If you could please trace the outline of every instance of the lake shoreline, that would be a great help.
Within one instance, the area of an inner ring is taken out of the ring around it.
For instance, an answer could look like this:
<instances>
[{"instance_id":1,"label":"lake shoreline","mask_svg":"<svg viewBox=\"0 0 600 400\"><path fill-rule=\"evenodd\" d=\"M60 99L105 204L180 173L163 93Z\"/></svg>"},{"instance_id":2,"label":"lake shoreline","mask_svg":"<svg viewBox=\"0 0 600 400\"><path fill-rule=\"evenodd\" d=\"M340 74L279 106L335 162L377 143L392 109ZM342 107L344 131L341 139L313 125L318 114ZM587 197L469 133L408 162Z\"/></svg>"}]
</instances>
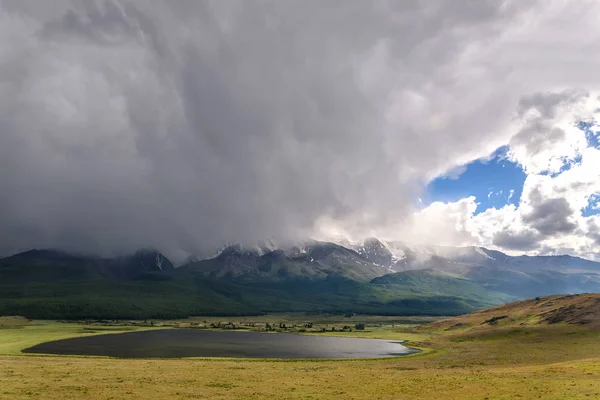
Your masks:
<instances>
[{"instance_id":1,"label":"lake shoreline","mask_svg":"<svg viewBox=\"0 0 600 400\"><path fill-rule=\"evenodd\" d=\"M228 331L190 328L176 329L170 328L112 334L105 334L72 338L46 342L25 349L21 352L28 355L84 356L93 356L131 359L154 359L158 358L175 359L210 358L245 359L358 359L391 358L420 353L421 349L416 349L405 346L406 340L394 340L348 337L295 334L289 335L276 335L246 330ZM233 332L242 332L246 335L240 336Z\"/></svg>"}]
</instances>

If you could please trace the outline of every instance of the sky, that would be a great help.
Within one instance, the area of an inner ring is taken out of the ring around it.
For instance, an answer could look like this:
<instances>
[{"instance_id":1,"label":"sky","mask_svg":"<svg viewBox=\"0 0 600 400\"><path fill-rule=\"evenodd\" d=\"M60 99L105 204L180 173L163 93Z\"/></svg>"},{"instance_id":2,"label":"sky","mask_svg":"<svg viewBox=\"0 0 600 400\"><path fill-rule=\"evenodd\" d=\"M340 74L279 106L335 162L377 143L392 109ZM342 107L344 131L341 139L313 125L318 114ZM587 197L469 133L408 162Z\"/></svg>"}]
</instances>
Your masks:
<instances>
[{"instance_id":1,"label":"sky","mask_svg":"<svg viewBox=\"0 0 600 400\"><path fill-rule=\"evenodd\" d=\"M478 159L434 179L428 183L425 198L420 198L421 204L429 205L434 202L441 202L445 203L458 201L463 198L474 196L477 201L476 215L490 208L500 208L509 204L518 206L526 176L521 166L508 158L509 147L503 146L485 159Z\"/></svg>"},{"instance_id":2,"label":"sky","mask_svg":"<svg viewBox=\"0 0 600 400\"><path fill-rule=\"evenodd\" d=\"M598 119L600 87L600 2L593 0L461 0L363 1L279 0L252 2L237 0L161 1L127 0L54 1L0 0L0 255L35 248L53 248L106 255L130 252L142 247L156 247L175 259L209 252L227 242L251 243L268 238L284 243L308 238L375 237L445 245L476 245L519 254L573 254L597 259L600 252L600 157Z\"/></svg>"}]
</instances>

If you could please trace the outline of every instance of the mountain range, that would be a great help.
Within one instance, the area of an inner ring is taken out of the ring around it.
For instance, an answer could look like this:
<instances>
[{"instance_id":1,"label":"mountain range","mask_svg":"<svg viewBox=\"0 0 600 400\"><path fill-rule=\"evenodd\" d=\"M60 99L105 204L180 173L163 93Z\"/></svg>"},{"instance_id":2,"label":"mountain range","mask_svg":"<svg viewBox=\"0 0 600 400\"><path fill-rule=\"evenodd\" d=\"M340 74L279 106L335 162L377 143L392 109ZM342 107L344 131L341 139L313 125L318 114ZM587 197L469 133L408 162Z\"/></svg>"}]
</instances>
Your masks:
<instances>
[{"instance_id":1,"label":"mountain range","mask_svg":"<svg viewBox=\"0 0 600 400\"><path fill-rule=\"evenodd\" d=\"M271 241L248 248L238 244L228 245L211 257L191 259L176 268L167 257L155 250L141 250L129 256L108 258L72 254L54 250L33 250L0 259L0 315L22 315L32 318L176 318L194 315L233 315L269 312L341 312L345 313L455 315L513 300L559 293L600 292L600 263L571 256L513 256L480 247L418 246L369 238L360 243L311 241L281 248Z\"/></svg>"}]
</instances>

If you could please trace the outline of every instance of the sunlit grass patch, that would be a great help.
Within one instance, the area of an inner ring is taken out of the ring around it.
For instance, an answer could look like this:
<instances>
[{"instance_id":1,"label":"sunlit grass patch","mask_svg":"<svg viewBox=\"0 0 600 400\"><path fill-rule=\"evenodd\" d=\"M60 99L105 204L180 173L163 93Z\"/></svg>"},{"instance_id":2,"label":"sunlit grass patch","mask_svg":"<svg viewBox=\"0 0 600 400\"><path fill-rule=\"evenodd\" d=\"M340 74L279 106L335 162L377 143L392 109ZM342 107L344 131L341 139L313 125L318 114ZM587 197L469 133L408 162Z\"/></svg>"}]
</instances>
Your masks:
<instances>
[{"instance_id":1,"label":"sunlit grass patch","mask_svg":"<svg viewBox=\"0 0 600 400\"><path fill-rule=\"evenodd\" d=\"M22 350L44 342L82 336L86 336L100 334L115 334L129 332L136 330L150 329L151 328L129 327L114 327L90 326L72 323L63 323L52 321L31 321L26 324L19 327L19 329L0 329L0 355L10 355L21 354Z\"/></svg>"}]
</instances>

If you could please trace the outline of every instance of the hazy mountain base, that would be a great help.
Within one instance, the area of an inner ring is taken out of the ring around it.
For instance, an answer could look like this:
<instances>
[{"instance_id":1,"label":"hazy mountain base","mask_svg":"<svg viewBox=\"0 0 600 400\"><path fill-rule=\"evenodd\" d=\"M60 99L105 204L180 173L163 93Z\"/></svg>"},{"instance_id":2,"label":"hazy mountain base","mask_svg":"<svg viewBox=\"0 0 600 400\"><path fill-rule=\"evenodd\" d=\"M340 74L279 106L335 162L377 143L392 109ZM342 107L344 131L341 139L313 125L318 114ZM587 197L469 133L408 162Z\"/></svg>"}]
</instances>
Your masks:
<instances>
[{"instance_id":1,"label":"hazy mountain base","mask_svg":"<svg viewBox=\"0 0 600 400\"><path fill-rule=\"evenodd\" d=\"M106 280L98 280L82 282L60 282L37 284L3 285L1 289L0 315L23 315L29 318L50 319L71 319L92 318L115 319L179 318L196 315L253 315L269 312L351 313L391 315L453 315L460 314L498 303L503 299L502 295L485 298L467 293L460 295L448 295L443 291L437 294L431 292L423 293L397 285L379 285L332 278L319 281L292 281L257 284L239 284L181 277L173 277L165 281L143 280L122 282Z\"/></svg>"}]
</instances>

